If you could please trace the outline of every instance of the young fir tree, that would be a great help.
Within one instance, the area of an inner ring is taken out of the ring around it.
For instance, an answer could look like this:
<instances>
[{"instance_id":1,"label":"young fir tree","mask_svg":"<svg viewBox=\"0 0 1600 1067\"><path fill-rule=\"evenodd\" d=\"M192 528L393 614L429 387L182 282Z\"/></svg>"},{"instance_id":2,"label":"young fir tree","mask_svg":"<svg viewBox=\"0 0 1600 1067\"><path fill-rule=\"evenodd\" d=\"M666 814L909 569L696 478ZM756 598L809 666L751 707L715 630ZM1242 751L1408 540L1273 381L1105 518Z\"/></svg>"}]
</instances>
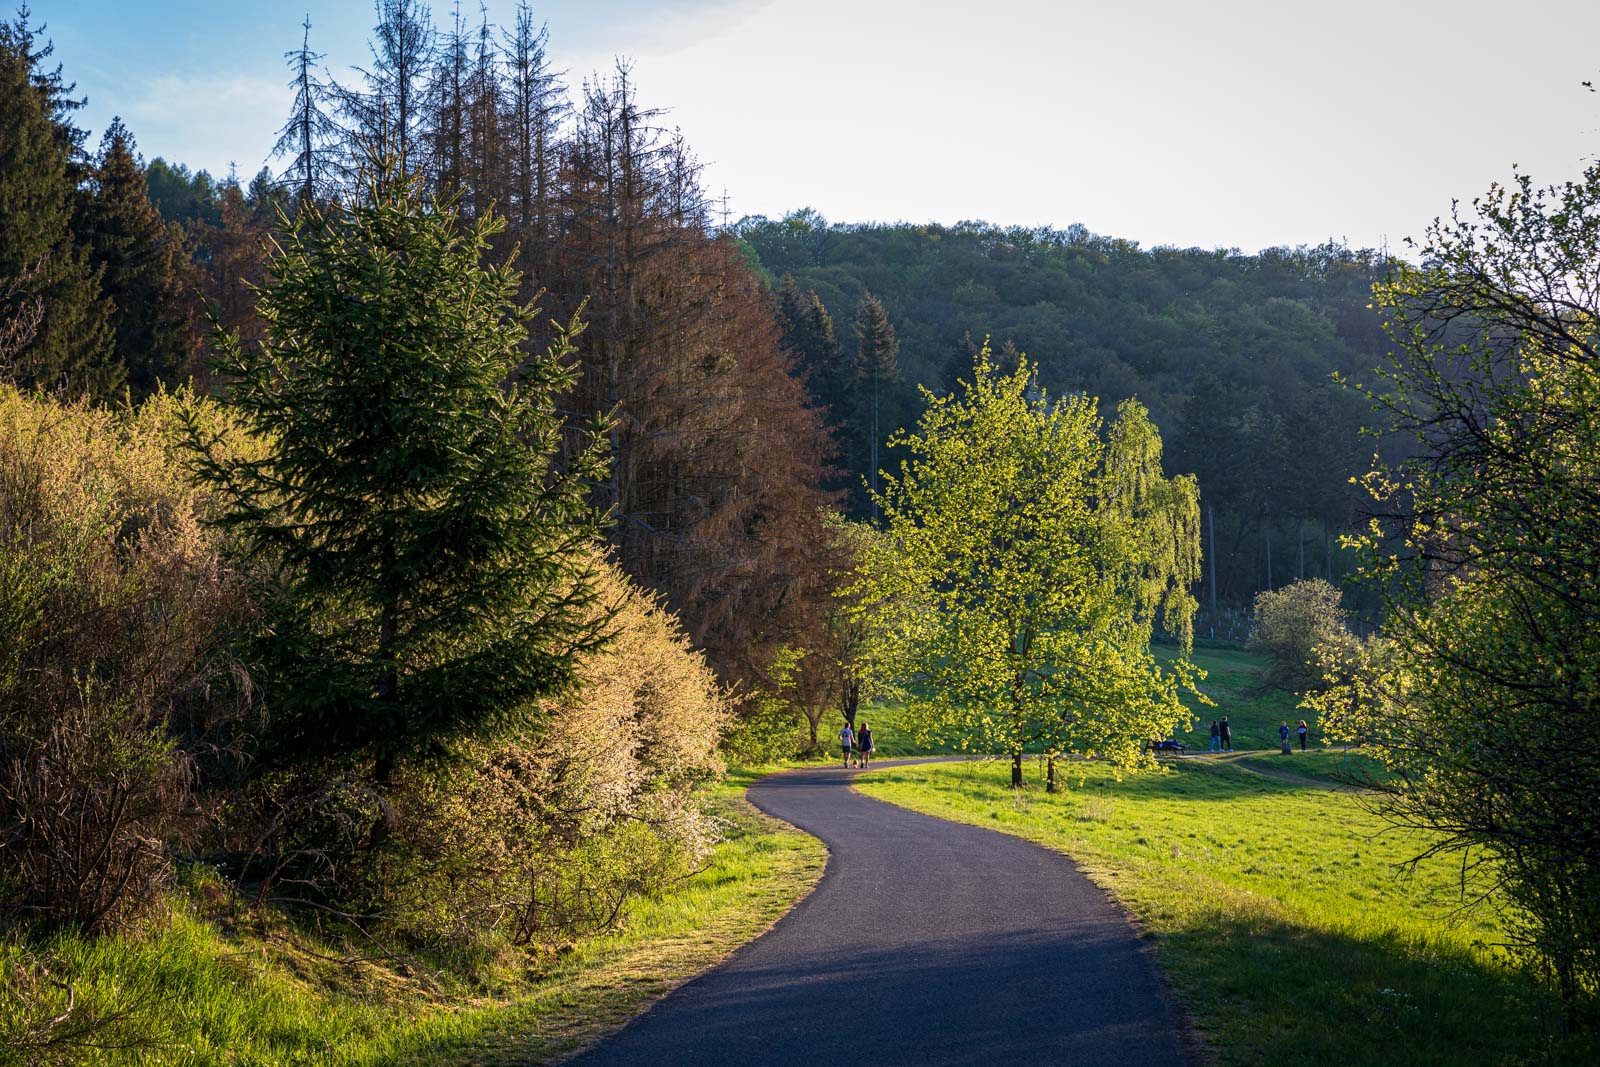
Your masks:
<instances>
[{"instance_id":1,"label":"young fir tree","mask_svg":"<svg viewBox=\"0 0 1600 1067\"><path fill-rule=\"evenodd\" d=\"M339 204L304 206L286 233L258 300L266 334L259 347L225 339L218 369L232 379L233 406L263 444L258 459L223 454L191 423L190 442L202 474L230 502L222 520L250 551L275 563L276 576L265 596L260 647L274 713L266 753L279 762L330 761L369 769L382 789L402 762L447 750L454 739L528 721L539 699L574 683L577 656L604 640L604 624L590 621L597 519L587 502L587 485L604 477L604 459L593 443L564 454L558 399L573 385L568 327L549 350L530 359L521 348L536 309L513 304L518 278L510 266L482 266L497 219L480 219L465 228L452 205L423 202L414 181L390 157L368 164L363 195Z\"/></svg>"},{"instance_id":2,"label":"young fir tree","mask_svg":"<svg viewBox=\"0 0 1600 1067\"><path fill-rule=\"evenodd\" d=\"M143 168L135 156L133 138L119 118L114 118L103 138L77 228L94 266L100 270L102 292L110 298L114 353L136 398L150 394L159 383L174 384L189 370L196 343L187 294L187 256L181 231L173 224L165 223L148 195Z\"/></svg>"},{"instance_id":3,"label":"young fir tree","mask_svg":"<svg viewBox=\"0 0 1600 1067\"><path fill-rule=\"evenodd\" d=\"M855 374L864 391L862 401L867 410L868 469L867 473L874 517L878 514L877 494L879 473L879 449L881 441L880 414L885 391L900 378L897 358L899 345L892 325L881 303L869 293L858 306L855 318L855 330L858 344L855 361Z\"/></svg>"},{"instance_id":4,"label":"young fir tree","mask_svg":"<svg viewBox=\"0 0 1600 1067\"><path fill-rule=\"evenodd\" d=\"M44 316L4 370L21 384L100 396L113 395L121 379L112 355L107 303L100 295L98 277L71 230L78 166L75 156L84 134L69 124L73 103L57 72L42 71L50 47L37 48L25 9L15 22L0 23L0 287L26 276L28 293L42 306Z\"/></svg>"}]
</instances>

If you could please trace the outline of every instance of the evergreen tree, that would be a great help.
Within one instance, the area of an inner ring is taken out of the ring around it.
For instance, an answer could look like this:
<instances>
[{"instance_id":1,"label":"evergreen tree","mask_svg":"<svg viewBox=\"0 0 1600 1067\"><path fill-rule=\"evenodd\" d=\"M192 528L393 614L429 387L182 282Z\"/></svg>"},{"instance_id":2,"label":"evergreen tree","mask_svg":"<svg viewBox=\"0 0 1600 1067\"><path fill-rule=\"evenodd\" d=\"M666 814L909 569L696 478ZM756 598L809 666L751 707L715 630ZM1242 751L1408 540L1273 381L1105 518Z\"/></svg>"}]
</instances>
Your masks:
<instances>
[{"instance_id":1,"label":"evergreen tree","mask_svg":"<svg viewBox=\"0 0 1600 1067\"><path fill-rule=\"evenodd\" d=\"M460 737L528 723L538 700L575 682L576 654L602 641L604 624L593 622L593 544L599 533L585 485L604 477L603 460L593 446L563 453L559 399L574 383L566 332L542 355L529 360L521 349L536 309L513 304L518 279L510 266L482 266L497 220L484 218L465 227L453 207L434 208L392 157L373 164L362 194L341 205L303 207L284 237L259 301L267 335L258 347L227 337L218 369L233 379L233 408L266 446L258 459L221 454L192 422L189 435L202 473L230 502L223 519L252 551L278 567L265 598L261 650L275 710L268 753L282 761L327 760L369 769L380 788L389 785L400 762L446 750Z\"/></svg>"},{"instance_id":2,"label":"evergreen tree","mask_svg":"<svg viewBox=\"0 0 1600 1067\"><path fill-rule=\"evenodd\" d=\"M301 202L310 202L330 192L336 173L332 147L339 140L340 130L326 108L334 98L334 89L317 78L314 65L324 57L309 48L310 20L308 16L303 24L303 42L299 49L284 54L293 73L289 86L295 93L288 120L280 130L272 152L273 157L292 156L285 170L284 181L293 185Z\"/></svg>"},{"instance_id":3,"label":"evergreen tree","mask_svg":"<svg viewBox=\"0 0 1600 1067\"><path fill-rule=\"evenodd\" d=\"M83 134L66 123L75 104L66 97L71 87L62 85L59 72L41 73L39 63L51 53L48 47L37 49L25 7L14 22L0 24L0 288L26 276L28 290L44 310L31 339L14 353L9 373L22 385L61 389L77 394L110 396L120 384L120 370L113 360L107 305L99 293L99 280L85 253L73 240L72 216L77 197L74 156Z\"/></svg>"},{"instance_id":4,"label":"evergreen tree","mask_svg":"<svg viewBox=\"0 0 1600 1067\"><path fill-rule=\"evenodd\" d=\"M560 151L560 123L570 109L557 73L550 70L546 49L548 35L545 27L534 23L531 9L525 0L518 5L514 30L504 35L508 80L503 102L507 160L507 187L504 199L513 234L529 258L533 284L547 285L546 276L552 272L555 217L558 204L558 174Z\"/></svg>"},{"instance_id":5,"label":"evergreen tree","mask_svg":"<svg viewBox=\"0 0 1600 1067\"><path fill-rule=\"evenodd\" d=\"M862 300L857 308L855 319L857 346L854 368L857 381L862 385L864 392L862 399L870 416L867 429L868 453L868 478L874 517L878 514L879 447L881 443L880 414L886 388L899 380L897 357L899 347L893 327L881 303L869 293Z\"/></svg>"},{"instance_id":6,"label":"evergreen tree","mask_svg":"<svg viewBox=\"0 0 1600 1067\"><path fill-rule=\"evenodd\" d=\"M374 59L370 68L361 71L367 92L343 91L338 95L355 134L371 143L390 146L402 171L409 173L419 166L419 127L426 111L425 81L435 48L435 34L429 8L417 0L377 0L378 21L370 47Z\"/></svg>"},{"instance_id":7,"label":"evergreen tree","mask_svg":"<svg viewBox=\"0 0 1600 1067\"><path fill-rule=\"evenodd\" d=\"M148 194L142 164L135 158L133 138L120 119L115 117L105 133L91 176L89 193L76 227L95 267L101 272L101 290L112 302L110 319L115 359L120 363L136 398L149 394L160 383L174 384L189 370L196 343L188 296L188 259L179 225L164 222Z\"/></svg>"},{"instance_id":8,"label":"evergreen tree","mask_svg":"<svg viewBox=\"0 0 1600 1067\"><path fill-rule=\"evenodd\" d=\"M778 307L783 344L796 358L803 371L815 405L826 413L830 423L837 423L847 417L849 398L849 370L846 366L842 348L836 336L832 317L814 289L802 291L787 274L778 289Z\"/></svg>"}]
</instances>

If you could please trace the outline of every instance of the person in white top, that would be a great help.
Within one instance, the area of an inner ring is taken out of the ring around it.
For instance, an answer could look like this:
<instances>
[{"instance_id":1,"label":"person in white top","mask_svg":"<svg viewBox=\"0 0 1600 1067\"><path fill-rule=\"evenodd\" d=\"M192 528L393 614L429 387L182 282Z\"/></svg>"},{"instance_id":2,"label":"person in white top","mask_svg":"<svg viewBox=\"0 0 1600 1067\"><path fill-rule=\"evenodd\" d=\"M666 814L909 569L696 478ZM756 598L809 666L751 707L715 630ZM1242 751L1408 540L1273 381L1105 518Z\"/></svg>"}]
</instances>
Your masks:
<instances>
[{"instance_id":1,"label":"person in white top","mask_svg":"<svg viewBox=\"0 0 1600 1067\"><path fill-rule=\"evenodd\" d=\"M850 765L852 750L855 739L854 732L849 722L846 723L839 733L843 756L843 763L847 769Z\"/></svg>"}]
</instances>

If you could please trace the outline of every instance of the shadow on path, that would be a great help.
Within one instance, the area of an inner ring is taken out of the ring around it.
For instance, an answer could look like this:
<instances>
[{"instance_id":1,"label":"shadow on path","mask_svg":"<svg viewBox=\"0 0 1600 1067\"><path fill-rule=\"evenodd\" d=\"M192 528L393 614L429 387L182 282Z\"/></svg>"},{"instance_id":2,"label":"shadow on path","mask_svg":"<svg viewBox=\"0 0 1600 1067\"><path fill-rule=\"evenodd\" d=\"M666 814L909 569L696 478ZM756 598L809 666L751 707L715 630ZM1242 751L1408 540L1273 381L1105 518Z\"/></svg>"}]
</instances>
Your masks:
<instances>
[{"instance_id":1,"label":"shadow on path","mask_svg":"<svg viewBox=\"0 0 1600 1067\"><path fill-rule=\"evenodd\" d=\"M680 988L619 1032L570 1062L586 1066L655 1064L818 1064L933 1065L1017 1062L1134 1067L1188 1063L1180 1022L1143 944L1118 908L1065 857L1009 835L932 818L871 799L848 788L856 773L834 767L791 772L759 780L748 792L756 806L817 836L830 847L830 861L818 888L768 933L713 970Z\"/></svg>"}]
</instances>

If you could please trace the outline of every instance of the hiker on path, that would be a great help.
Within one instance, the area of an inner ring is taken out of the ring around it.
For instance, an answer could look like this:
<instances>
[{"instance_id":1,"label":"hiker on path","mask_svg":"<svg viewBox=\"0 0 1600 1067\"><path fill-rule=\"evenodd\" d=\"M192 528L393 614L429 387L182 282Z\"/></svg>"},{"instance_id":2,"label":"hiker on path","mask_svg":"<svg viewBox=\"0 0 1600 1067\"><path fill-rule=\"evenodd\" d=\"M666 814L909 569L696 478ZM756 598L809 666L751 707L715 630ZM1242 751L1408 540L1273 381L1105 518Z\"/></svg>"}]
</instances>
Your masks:
<instances>
[{"instance_id":1,"label":"hiker on path","mask_svg":"<svg viewBox=\"0 0 1600 1067\"><path fill-rule=\"evenodd\" d=\"M839 737L842 749L844 766L849 769L851 759L852 748L855 741L855 735L848 720L839 733ZM1287 740L1285 744L1287 751Z\"/></svg>"},{"instance_id":2,"label":"hiker on path","mask_svg":"<svg viewBox=\"0 0 1600 1067\"><path fill-rule=\"evenodd\" d=\"M1229 723L1227 717L1224 715L1220 721L1220 736L1221 746L1224 751L1231 752L1231 735Z\"/></svg>"},{"instance_id":3,"label":"hiker on path","mask_svg":"<svg viewBox=\"0 0 1600 1067\"><path fill-rule=\"evenodd\" d=\"M1297 729L1299 739L1300 749L1302 752L1306 751L1307 740L1309 731L1306 721L1303 719L1299 721Z\"/></svg>"},{"instance_id":4,"label":"hiker on path","mask_svg":"<svg viewBox=\"0 0 1600 1067\"><path fill-rule=\"evenodd\" d=\"M1210 725L1210 743L1208 752L1221 752L1221 733L1218 721L1213 720Z\"/></svg>"},{"instance_id":5,"label":"hiker on path","mask_svg":"<svg viewBox=\"0 0 1600 1067\"><path fill-rule=\"evenodd\" d=\"M871 754L875 747L872 733L868 724L863 720L857 735L858 767L865 769L869 764Z\"/></svg>"},{"instance_id":6,"label":"hiker on path","mask_svg":"<svg viewBox=\"0 0 1600 1067\"><path fill-rule=\"evenodd\" d=\"M1285 720L1280 726L1280 736L1282 748L1282 754L1291 754L1292 750L1290 740L1290 731Z\"/></svg>"}]
</instances>

